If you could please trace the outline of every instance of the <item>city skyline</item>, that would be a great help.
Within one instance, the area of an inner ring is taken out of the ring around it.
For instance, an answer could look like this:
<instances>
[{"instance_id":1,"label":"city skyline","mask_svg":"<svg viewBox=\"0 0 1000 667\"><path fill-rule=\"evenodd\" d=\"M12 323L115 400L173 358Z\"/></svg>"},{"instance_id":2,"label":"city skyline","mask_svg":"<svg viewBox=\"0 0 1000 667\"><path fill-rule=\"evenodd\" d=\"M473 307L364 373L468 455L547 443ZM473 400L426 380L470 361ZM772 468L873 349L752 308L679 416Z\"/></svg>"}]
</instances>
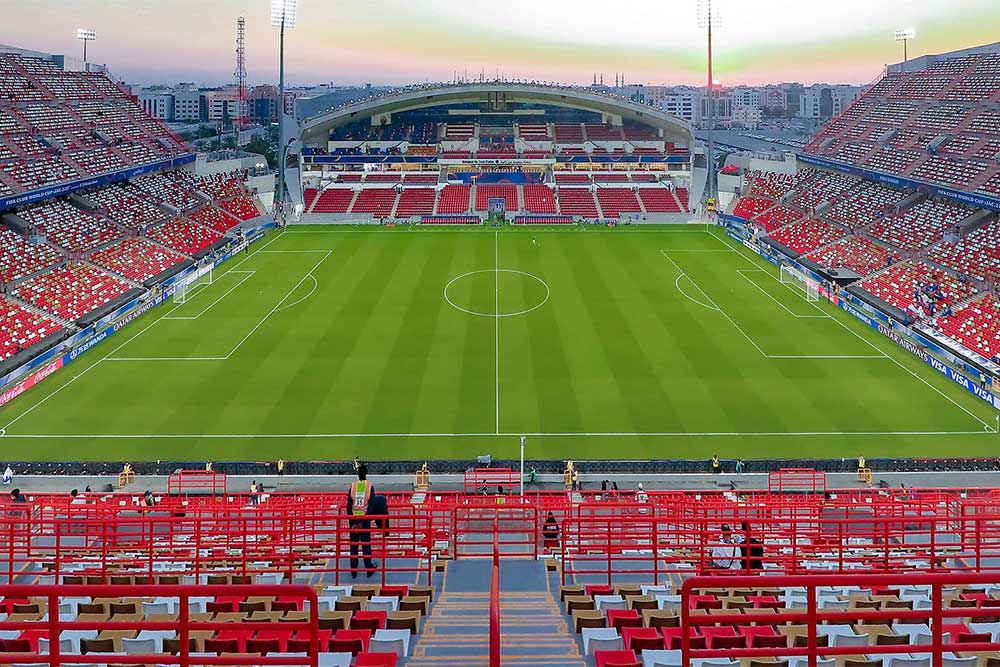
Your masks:
<instances>
[{"instance_id":1,"label":"city skyline","mask_svg":"<svg viewBox=\"0 0 1000 667\"><path fill-rule=\"evenodd\" d=\"M565 1L507 0L500 18L493 2L468 0L460 4L438 0L376 0L366 3L324 3L317 0L300 0L298 27L286 34L286 73L289 85L302 86L332 82L337 85L390 84L498 76L588 84L596 72L609 84L622 72L629 83L657 85L699 85L705 82L704 34L698 29L697 2L681 2L664 14L661 1L634 0L618 12L620 29L608 19L607 4L589 0ZM902 46L893 40L894 29L912 25L918 36L908 44L910 58L993 42L1000 33L1000 8L994 0L953 0L946 7L930 0L885 0L877 5L859 0L843 0L834 6L814 0L772 0L755 4L715 0L721 19L716 35L716 77L725 85L760 85L785 81L866 84L878 76L885 65L902 60ZM269 26L269 0L220 0L209 5L199 0L150 1L146 0L77 0L70 11L62 0L0 0L0 8L9 19L0 29L0 44L79 57L83 49L75 38L77 27L96 29L98 40L89 44L90 61L107 64L114 76L139 85L188 81L209 87L231 82L236 16L246 16L249 79L252 84L276 81L277 31Z\"/></svg>"}]
</instances>

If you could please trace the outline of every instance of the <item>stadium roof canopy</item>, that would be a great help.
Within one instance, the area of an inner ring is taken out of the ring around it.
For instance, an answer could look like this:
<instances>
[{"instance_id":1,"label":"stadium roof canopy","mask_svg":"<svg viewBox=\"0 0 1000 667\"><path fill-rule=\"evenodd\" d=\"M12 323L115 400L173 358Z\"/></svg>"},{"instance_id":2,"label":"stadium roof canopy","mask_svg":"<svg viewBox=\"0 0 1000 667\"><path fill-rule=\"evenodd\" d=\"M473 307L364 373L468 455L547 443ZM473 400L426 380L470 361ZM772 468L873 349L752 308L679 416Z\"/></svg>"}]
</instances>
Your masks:
<instances>
[{"instance_id":1,"label":"stadium roof canopy","mask_svg":"<svg viewBox=\"0 0 1000 667\"><path fill-rule=\"evenodd\" d=\"M682 119L645 105L632 102L621 98L583 89L523 83L495 82L461 84L411 88L347 104L318 113L303 122L302 141L308 144L325 142L332 129L372 117L380 117L417 109L468 103L495 103L498 97L507 103L550 105L588 111L636 122L663 130L664 139L691 146L693 134L690 125Z\"/></svg>"}]
</instances>

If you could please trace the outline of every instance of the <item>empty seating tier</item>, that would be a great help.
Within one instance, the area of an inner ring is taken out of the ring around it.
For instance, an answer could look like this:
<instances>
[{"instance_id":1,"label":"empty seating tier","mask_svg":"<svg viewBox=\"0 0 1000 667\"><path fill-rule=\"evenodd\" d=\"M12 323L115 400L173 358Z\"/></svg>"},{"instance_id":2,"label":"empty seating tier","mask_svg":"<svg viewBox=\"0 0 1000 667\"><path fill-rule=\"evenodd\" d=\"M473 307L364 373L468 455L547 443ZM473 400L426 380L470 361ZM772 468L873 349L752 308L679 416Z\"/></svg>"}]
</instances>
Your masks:
<instances>
[{"instance_id":1,"label":"empty seating tier","mask_svg":"<svg viewBox=\"0 0 1000 667\"><path fill-rule=\"evenodd\" d=\"M113 245L96 251L92 254L90 261L133 281L141 283L161 274L186 259L181 255L156 245L142 238L128 238Z\"/></svg>"},{"instance_id":2,"label":"empty seating tier","mask_svg":"<svg viewBox=\"0 0 1000 667\"><path fill-rule=\"evenodd\" d=\"M62 329L61 325L47 317L29 310L10 300L0 297L0 361L5 360Z\"/></svg>"},{"instance_id":3,"label":"empty seating tier","mask_svg":"<svg viewBox=\"0 0 1000 667\"><path fill-rule=\"evenodd\" d=\"M222 234L224 234L234 227L240 224L239 220L222 210L209 206L205 206L187 215L187 217L202 225L210 228Z\"/></svg>"},{"instance_id":4,"label":"empty seating tier","mask_svg":"<svg viewBox=\"0 0 1000 667\"><path fill-rule=\"evenodd\" d=\"M682 211L681 204L670 189L663 187L643 187L638 190L638 194L646 211L650 213L677 213Z\"/></svg>"},{"instance_id":5,"label":"empty seating tier","mask_svg":"<svg viewBox=\"0 0 1000 667\"><path fill-rule=\"evenodd\" d=\"M182 218L178 218L163 224L150 230L149 237L158 243L186 255L195 255L223 238L221 234L211 229L188 221Z\"/></svg>"},{"instance_id":6,"label":"empty seating tier","mask_svg":"<svg viewBox=\"0 0 1000 667\"><path fill-rule=\"evenodd\" d=\"M313 208L313 212L318 213L346 213L348 210L354 198L354 191L347 188L332 188L323 191L320 195Z\"/></svg>"},{"instance_id":7,"label":"empty seating tier","mask_svg":"<svg viewBox=\"0 0 1000 667\"><path fill-rule=\"evenodd\" d=\"M396 217L403 218L415 216L428 215L433 213L436 195L436 191L432 188L405 188L400 195L399 201L396 207Z\"/></svg>"},{"instance_id":8,"label":"empty seating tier","mask_svg":"<svg viewBox=\"0 0 1000 667\"><path fill-rule=\"evenodd\" d=\"M65 320L74 321L107 304L129 290L129 284L95 267L84 264L78 264L55 269L34 277L20 284L11 291L13 295L41 309L52 313Z\"/></svg>"},{"instance_id":9,"label":"empty seating tier","mask_svg":"<svg viewBox=\"0 0 1000 667\"><path fill-rule=\"evenodd\" d=\"M592 193L588 188L574 188L560 187L557 191L557 196L560 214L575 216L587 218L598 218L598 209Z\"/></svg>"},{"instance_id":10,"label":"empty seating tier","mask_svg":"<svg viewBox=\"0 0 1000 667\"><path fill-rule=\"evenodd\" d=\"M807 258L826 268L845 268L853 271L862 276L867 276L898 260L898 254L864 237L858 236L850 236L807 255Z\"/></svg>"},{"instance_id":11,"label":"empty seating tier","mask_svg":"<svg viewBox=\"0 0 1000 667\"><path fill-rule=\"evenodd\" d=\"M597 197L604 218L618 218L623 213L638 213L642 211L642 207L633 190L625 188L602 187L597 189Z\"/></svg>"},{"instance_id":12,"label":"empty seating tier","mask_svg":"<svg viewBox=\"0 0 1000 667\"><path fill-rule=\"evenodd\" d=\"M787 225L770 234L771 238L798 253L803 254L811 252L820 247L844 237L847 233L841 228L830 224L822 220L812 218L809 218Z\"/></svg>"},{"instance_id":13,"label":"empty seating tier","mask_svg":"<svg viewBox=\"0 0 1000 667\"><path fill-rule=\"evenodd\" d=\"M544 185L525 185L523 188L524 200L524 209L530 213L547 214L555 214L557 211L556 203L552 189Z\"/></svg>"},{"instance_id":14,"label":"empty seating tier","mask_svg":"<svg viewBox=\"0 0 1000 667\"><path fill-rule=\"evenodd\" d=\"M467 185L458 185L448 184L441 191L438 200L436 213L441 214L456 214L469 212L469 204L471 187Z\"/></svg>"}]
</instances>

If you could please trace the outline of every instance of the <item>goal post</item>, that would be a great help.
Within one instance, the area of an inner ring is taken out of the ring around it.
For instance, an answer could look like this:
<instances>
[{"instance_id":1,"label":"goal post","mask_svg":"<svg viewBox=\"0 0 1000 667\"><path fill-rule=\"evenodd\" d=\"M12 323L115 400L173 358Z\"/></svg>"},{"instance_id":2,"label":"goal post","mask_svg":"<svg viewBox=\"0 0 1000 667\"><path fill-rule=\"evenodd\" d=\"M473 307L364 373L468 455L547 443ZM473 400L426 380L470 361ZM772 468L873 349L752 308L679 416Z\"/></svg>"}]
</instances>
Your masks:
<instances>
[{"instance_id":1,"label":"goal post","mask_svg":"<svg viewBox=\"0 0 1000 667\"><path fill-rule=\"evenodd\" d=\"M818 284L813 280L808 277L799 269L791 265L783 264L780 268L780 282L783 284L803 293L807 301L812 302L819 302Z\"/></svg>"},{"instance_id":2,"label":"goal post","mask_svg":"<svg viewBox=\"0 0 1000 667\"><path fill-rule=\"evenodd\" d=\"M186 302L188 295L190 289L200 286L209 286L213 284L213 265L209 264L199 268L194 271L189 273L177 281L173 297L174 302L178 304L182 304Z\"/></svg>"},{"instance_id":3,"label":"goal post","mask_svg":"<svg viewBox=\"0 0 1000 667\"><path fill-rule=\"evenodd\" d=\"M181 280L176 284L173 296L174 303L178 304L182 304L186 302L187 288L188 284L186 280Z\"/></svg>"},{"instance_id":4,"label":"goal post","mask_svg":"<svg viewBox=\"0 0 1000 667\"><path fill-rule=\"evenodd\" d=\"M208 265L208 266L200 270L196 283L198 285L213 285L213 265Z\"/></svg>"}]
</instances>

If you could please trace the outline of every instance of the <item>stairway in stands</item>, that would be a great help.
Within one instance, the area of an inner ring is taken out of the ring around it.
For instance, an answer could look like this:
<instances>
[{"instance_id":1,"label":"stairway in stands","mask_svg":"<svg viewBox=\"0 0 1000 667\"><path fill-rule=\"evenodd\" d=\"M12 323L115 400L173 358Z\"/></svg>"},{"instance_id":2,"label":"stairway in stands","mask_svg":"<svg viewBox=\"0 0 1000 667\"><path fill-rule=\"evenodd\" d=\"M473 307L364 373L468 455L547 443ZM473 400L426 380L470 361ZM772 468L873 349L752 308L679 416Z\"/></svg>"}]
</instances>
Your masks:
<instances>
[{"instance_id":1,"label":"stairway in stands","mask_svg":"<svg viewBox=\"0 0 1000 667\"><path fill-rule=\"evenodd\" d=\"M530 667L583 667L585 663L574 635L549 588L544 563L532 560L510 560L501 562L501 653L503 666ZM487 667L489 646L489 590L492 562L486 558L458 560L449 563L442 591L406 663L406 667Z\"/></svg>"}]
</instances>

